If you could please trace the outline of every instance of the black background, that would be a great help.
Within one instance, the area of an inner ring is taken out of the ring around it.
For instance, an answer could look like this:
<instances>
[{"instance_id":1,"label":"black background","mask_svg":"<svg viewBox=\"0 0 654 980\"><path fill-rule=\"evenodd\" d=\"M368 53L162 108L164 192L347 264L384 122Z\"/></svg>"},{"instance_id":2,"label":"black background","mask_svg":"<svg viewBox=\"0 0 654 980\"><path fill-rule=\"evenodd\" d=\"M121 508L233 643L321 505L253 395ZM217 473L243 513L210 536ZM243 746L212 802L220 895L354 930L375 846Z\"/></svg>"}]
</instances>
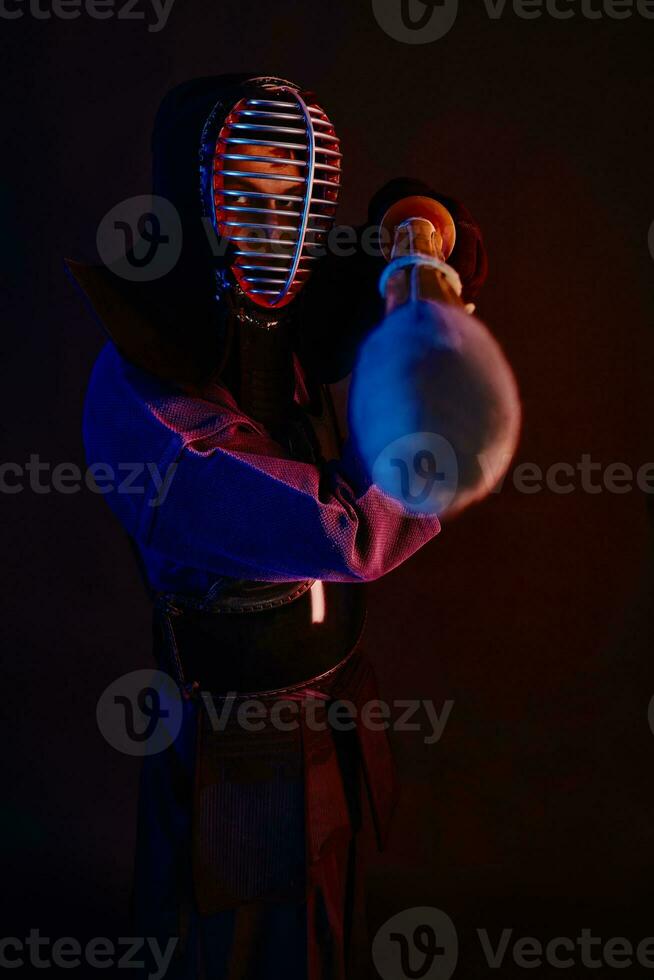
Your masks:
<instances>
[{"instance_id":1,"label":"black background","mask_svg":"<svg viewBox=\"0 0 654 980\"><path fill-rule=\"evenodd\" d=\"M492 270L479 308L508 353L520 382L526 422L517 462L577 464L584 452L603 464L654 461L650 387L654 360L648 232L653 216L651 100L654 20L522 20L511 10L491 21L480 3L464 2L452 32L434 44L406 46L383 33L368 1L178 0L165 30L151 34L143 21L2 19L4 98L1 169L4 372L2 386L3 458L23 464L33 452L49 463L83 462L80 422L85 386L103 339L63 274L63 256L95 260L95 232L103 215L122 199L149 192L149 137L156 106L169 87L192 76L233 71L280 74L314 89L337 125L346 155L341 222L362 221L370 195L394 175L415 176L466 202L484 229ZM404 793L389 848L372 870L370 909L372 933L391 914L423 903L449 912L465 940L477 925L547 938L591 927L605 937L654 935L650 911L654 828L651 784L654 742L646 714L652 694L651 544L645 495L517 493L508 478L502 491L454 523L405 566L371 587L370 645L384 696L456 702L442 741L427 747L418 732L394 736ZM123 535L99 496L36 493L2 494L5 760L0 847L6 852L4 935L124 935L132 866L138 762L116 753L103 739L94 721L98 696L113 679L150 662L149 607ZM466 976L486 976L472 938Z\"/></svg>"}]
</instances>

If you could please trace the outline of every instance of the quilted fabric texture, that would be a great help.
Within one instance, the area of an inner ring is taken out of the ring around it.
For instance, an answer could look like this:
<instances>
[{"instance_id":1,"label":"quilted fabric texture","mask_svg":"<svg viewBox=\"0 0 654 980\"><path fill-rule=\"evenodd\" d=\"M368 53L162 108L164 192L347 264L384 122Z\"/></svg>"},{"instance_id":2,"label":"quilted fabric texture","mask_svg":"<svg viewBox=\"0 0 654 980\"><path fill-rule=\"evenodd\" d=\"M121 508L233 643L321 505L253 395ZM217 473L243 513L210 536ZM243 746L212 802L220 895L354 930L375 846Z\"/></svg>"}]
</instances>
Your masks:
<instances>
[{"instance_id":1,"label":"quilted fabric texture","mask_svg":"<svg viewBox=\"0 0 654 980\"><path fill-rule=\"evenodd\" d=\"M346 442L341 459L318 466L292 460L261 426L241 413L228 390L218 385L209 385L198 398L161 382L125 361L112 344L106 345L95 364L86 400L83 432L88 462L113 512L139 548L151 587L156 591L203 596L219 578L279 582L310 578L339 582L360 582L374 580L395 568L439 532L439 520L432 516L411 516L367 480L353 445Z\"/></svg>"}]
</instances>

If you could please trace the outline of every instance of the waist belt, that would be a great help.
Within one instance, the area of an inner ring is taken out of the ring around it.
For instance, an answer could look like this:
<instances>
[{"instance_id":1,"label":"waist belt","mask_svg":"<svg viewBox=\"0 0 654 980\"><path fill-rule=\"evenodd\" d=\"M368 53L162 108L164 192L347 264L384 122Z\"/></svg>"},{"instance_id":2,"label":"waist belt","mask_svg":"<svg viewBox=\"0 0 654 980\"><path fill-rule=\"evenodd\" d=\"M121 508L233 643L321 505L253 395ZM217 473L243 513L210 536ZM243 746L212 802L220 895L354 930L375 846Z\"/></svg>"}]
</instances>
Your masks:
<instances>
[{"instance_id":1,"label":"waist belt","mask_svg":"<svg viewBox=\"0 0 654 980\"><path fill-rule=\"evenodd\" d=\"M155 646L161 664L187 692L197 689L217 694L281 689L327 673L341 663L360 641L365 623L365 594L363 586L316 582L300 582L271 587L265 598L254 588L220 596L208 603L171 596L160 596L155 607Z\"/></svg>"}]
</instances>

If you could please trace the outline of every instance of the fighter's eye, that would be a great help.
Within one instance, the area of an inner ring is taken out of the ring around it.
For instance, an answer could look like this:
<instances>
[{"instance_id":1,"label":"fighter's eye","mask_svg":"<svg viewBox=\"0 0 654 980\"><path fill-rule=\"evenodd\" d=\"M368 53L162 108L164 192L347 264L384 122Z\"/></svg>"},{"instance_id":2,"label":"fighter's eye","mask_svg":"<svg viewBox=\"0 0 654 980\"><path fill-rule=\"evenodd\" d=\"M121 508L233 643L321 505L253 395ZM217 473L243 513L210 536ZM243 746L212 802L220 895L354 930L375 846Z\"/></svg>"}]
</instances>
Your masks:
<instances>
[{"instance_id":1,"label":"fighter's eye","mask_svg":"<svg viewBox=\"0 0 654 980\"><path fill-rule=\"evenodd\" d=\"M246 196L238 196L234 201L235 205L241 207L247 207L249 198Z\"/></svg>"}]
</instances>

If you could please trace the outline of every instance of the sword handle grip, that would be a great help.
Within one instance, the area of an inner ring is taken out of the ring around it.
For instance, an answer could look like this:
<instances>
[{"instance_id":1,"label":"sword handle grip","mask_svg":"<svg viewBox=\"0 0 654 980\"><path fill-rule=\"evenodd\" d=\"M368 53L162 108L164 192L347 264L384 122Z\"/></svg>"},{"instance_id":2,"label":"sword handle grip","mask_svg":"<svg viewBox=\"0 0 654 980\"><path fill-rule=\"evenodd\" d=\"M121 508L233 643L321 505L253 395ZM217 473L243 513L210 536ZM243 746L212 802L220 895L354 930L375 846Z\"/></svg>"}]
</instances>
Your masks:
<instances>
[{"instance_id":1,"label":"sword handle grip","mask_svg":"<svg viewBox=\"0 0 654 980\"><path fill-rule=\"evenodd\" d=\"M443 205L431 198L413 195L398 202L386 212L381 223L382 250L387 261L403 260L396 263L390 275L385 275L382 280L387 314L410 300L434 300L461 307L464 305L455 285L457 279L437 264L445 265L453 250L456 240L456 228L452 216ZM424 260L432 260L430 265Z\"/></svg>"}]
</instances>

